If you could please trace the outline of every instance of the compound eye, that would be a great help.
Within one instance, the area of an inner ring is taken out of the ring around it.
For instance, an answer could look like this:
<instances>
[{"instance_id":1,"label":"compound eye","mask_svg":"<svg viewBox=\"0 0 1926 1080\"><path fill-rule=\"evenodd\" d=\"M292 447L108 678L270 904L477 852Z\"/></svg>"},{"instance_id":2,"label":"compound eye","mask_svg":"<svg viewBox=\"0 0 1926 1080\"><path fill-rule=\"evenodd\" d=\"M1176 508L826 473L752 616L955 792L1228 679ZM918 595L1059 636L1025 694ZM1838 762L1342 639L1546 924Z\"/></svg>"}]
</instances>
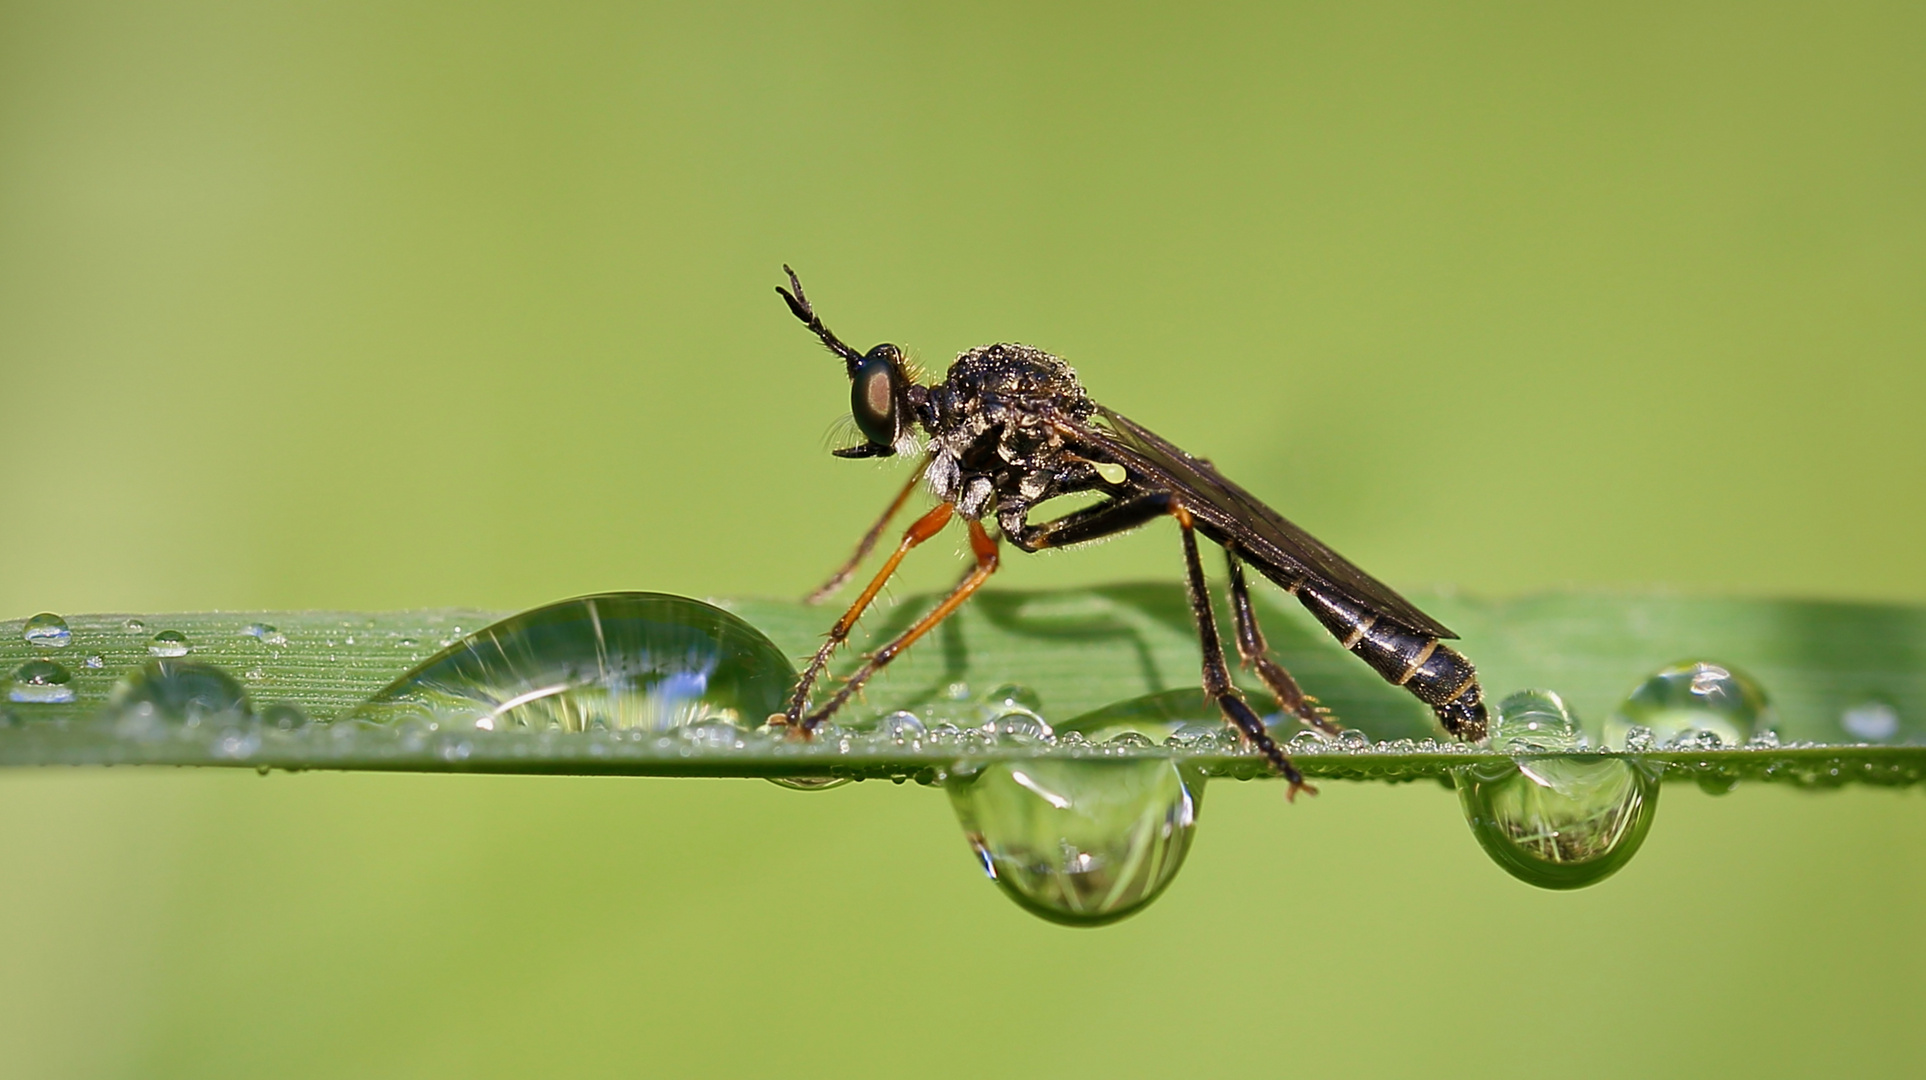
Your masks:
<instances>
[{"instance_id":1,"label":"compound eye","mask_svg":"<svg viewBox=\"0 0 1926 1080\"><path fill-rule=\"evenodd\" d=\"M900 354L893 345L879 345L866 354L857 368L852 381L852 413L858 427L872 444L891 446L897 437L897 406L900 375L896 360Z\"/></svg>"}]
</instances>

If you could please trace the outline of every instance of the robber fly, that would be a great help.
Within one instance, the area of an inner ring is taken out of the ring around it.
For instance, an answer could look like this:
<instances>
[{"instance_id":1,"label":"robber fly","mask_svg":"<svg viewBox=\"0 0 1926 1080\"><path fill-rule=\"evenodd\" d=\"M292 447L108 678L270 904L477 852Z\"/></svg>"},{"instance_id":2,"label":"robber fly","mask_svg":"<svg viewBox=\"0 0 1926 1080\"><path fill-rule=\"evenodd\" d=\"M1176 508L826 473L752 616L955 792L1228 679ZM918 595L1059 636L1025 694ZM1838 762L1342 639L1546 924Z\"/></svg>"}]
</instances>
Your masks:
<instances>
[{"instance_id":1,"label":"robber fly","mask_svg":"<svg viewBox=\"0 0 1926 1080\"><path fill-rule=\"evenodd\" d=\"M844 585L921 482L939 503L913 523L875 577L838 621L798 681L781 721L807 733L844 705L871 677L955 611L998 569L999 541L984 527L986 518L1019 550L1032 552L1102 539L1166 516L1175 520L1182 540L1188 598L1201 643L1203 689L1230 722L1291 782L1292 795L1304 786L1301 776L1231 680L1206 588L1196 537L1200 533L1225 551L1236 648L1287 713L1326 732L1336 726L1270 654L1255 617L1244 571L1246 562L1299 600L1325 628L1389 682L1402 686L1432 708L1448 733L1470 742L1485 738L1487 715L1473 664L1440 641L1456 637L1450 630L1218 473L1215 468L1088 397L1068 364L1053 355L1020 344L992 344L960 354L942 381L921 385L898 346L884 343L861 353L842 342L819 318L793 271L786 266L790 289L777 288L791 311L844 363L852 385L852 416L865 441L832 452L841 458L919 456L921 464L842 569L810 598L817 602ZM964 519L976 565L934 609L872 655L822 704L807 712L812 688L834 652L910 550L935 536L957 515ZM1100 492L1102 501L1051 520L1031 523L1030 509L1060 495Z\"/></svg>"}]
</instances>

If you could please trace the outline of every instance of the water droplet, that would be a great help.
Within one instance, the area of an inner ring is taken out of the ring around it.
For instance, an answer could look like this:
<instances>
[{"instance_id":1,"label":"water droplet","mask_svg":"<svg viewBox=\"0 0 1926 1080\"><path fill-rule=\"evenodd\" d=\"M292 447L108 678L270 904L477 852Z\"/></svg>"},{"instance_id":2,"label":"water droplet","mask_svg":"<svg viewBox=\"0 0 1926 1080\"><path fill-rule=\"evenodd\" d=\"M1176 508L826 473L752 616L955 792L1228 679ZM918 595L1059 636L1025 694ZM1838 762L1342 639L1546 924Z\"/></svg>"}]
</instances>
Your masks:
<instances>
[{"instance_id":1,"label":"water droplet","mask_svg":"<svg viewBox=\"0 0 1926 1080\"><path fill-rule=\"evenodd\" d=\"M1880 701L1869 701L1854 705L1843 712L1840 718L1841 727L1854 738L1867 742L1884 742L1893 738L1899 731L1899 719L1896 709L1890 704Z\"/></svg>"},{"instance_id":2,"label":"water droplet","mask_svg":"<svg viewBox=\"0 0 1926 1080\"><path fill-rule=\"evenodd\" d=\"M260 714L261 723L264 727L286 731L296 730L305 727L309 722L309 717L300 707L291 703L275 703L266 707Z\"/></svg>"},{"instance_id":3,"label":"water droplet","mask_svg":"<svg viewBox=\"0 0 1926 1080\"><path fill-rule=\"evenodd\" d=\"M1454 773L1462 808L1479 843L1500 867L1521 880L1546 889L1571 889L1590 885L1619 870L1636 853L1650 825L1659 792L1658 770L1648 763L1616 757L1579 755L1471 765Z\"/></svg>"},{"instance_id":4,"label":"water droplet","mask_svg":"<svg viewBox=\"0 0 1926 1080\"><path fill-rule=\"evenodd\" d=\"M84 666L89 669L98 670L104 668L104 657L98 654L94 654L86 657L84 661Z\"/></svg>"},{"instance_id":5,"label":"water droplet","mask_svg":"<svg viewBox=\"0 0 1926 1080\"><path fill-rule=\"evenodd\" d=\"M404 637L397 640L396 646L400 648L414 648L418 647L418 642L415 638Z\"/></svg>"},{"instance_id":6,"label":"water droplet","mask_svg":"<svg viewBox=\"0 0 1926 1080\"><path fill-rule=\"evenodd\" d=\"M1042 699L1036 691L1018 684L1006 683L996 687L985 695L985 702L992 711L1001 711L1009 709L1021 709L1038 714L1042 708Z\"/></svg>"},{"instance_id":7,"label":"water droplet","mask_svg":"<svg viewBox=\"0 0 1926 1080\"><path fill-rule=\"evenodd\" d=\"M735 726L726 740L717 733L714 745L734 744L741 732L782 711L796 674L785 654L755 628L729 612L696 600L660 593L610 593L567 600L525 612L468 635L401 676L356 712L363 718L389 722L406 715L428 715L451 727L502 730L516 727L580 732L594 729L663 731L713 721Z\"/></svg>"},{"instance_id":8,"label":"water droplet","mask_svg":"<svg viewBox=\"0 0 1926 1080\"><path fill-rule=\"evenodd\" d=\"M123 678L115 685L108 702L108 711L124 717L145 714L172 722L194 725L210 719L233 720L249 718L253 712L243 686L218 666L196 660L153 660Z\"/></svg>"},{"instance_id":9,"label":"water droplet","mask_svg":"<svg viewBox=\"0 0 1926 1080\"><path fill-rule=\"evenodd\" d=\"M125 632L129 634L136 635L143 634L146 630L146 625L142 620L129 618L122 625Z\"/></svg>"},{"instance_id":10,"label":"water droplet","mask_svg":"<svg viewBox=\"0 0 1926 1080\"><path fill-rule=\"evenodd\" d=\"M1706 749L1701 732L1716 736L1721 746L1738 747L1748 742L1757 731L1772 726L1773 718L1764 692L1755 681L1725 665L1699 661L1676 664L1661 670L1635 689L1605 724L1605 744L1633 749L1625 739L1633 726L1646 728L1659 748L1677 743L1688 749Z\"/></svg>"},{"instance_id":11,"label":"water droplet","mask_svg":"<svg viewBox=\"0 0 1926 1080\"><path fill-rule=\"evenodd\" d=\"M1187 773L1171 759L1129 760L1037 760L992 763L970 777L954 776L945 783L966 836L986 872L1018 905L1048 920L1092 927L1126 917L1150 903L1174 879L1190 846L1203 787L1202 775Z\"/></svg>"},{"instance_id":12,"label":"water droplet","mask_svg":"<svg viewBox=\"0 0 1926 1080\"><path fill-rule=\"evenodd\" d=\"M1124 731L1107 739L1103 745L1114 748L1131 749L1149 748L1155 745L1150 738L1136 731Z\"/></svg>"},{"instance_id":13,"label":"water droplet","mask_svg":"<svg viewBox=\"0 0 1926 1080\"><path fill-rule=\"evenodd\" d=\"M149 644L149 652L156 657L169 658L176 658L187 655L191 648L184 634L174 630L164 630L155 634Z\"/></svg>"},{"instance_id":14,"label":"water droplet","mask_svg":"<svg viewBox=\"0 0 1926 1080\"><path fill-rule=\"evenodd\" d=\"M285 646L288 641L287 637L273 625L262 623L252 623L243 629L242 634L254 638L271 647L279 648Z\"/></svg>"},{"instance_id":15,"label":"water droplet","mask_svg":"<svg viewBox=\"0 0 1926 1080\"><path fill-rule=\"evenodd\" d=\"M23 627L23 638L31 645L42 648L64 648L70 644L72 637L68 623L57 614L43 612L27 619Z\"/></svg>"},{"instance_id":16,"label":"water droplet","mask_svg":"<svg viewBox=\"0 0 1926 1080\"><path fill-rule=\"evenodd\" d=\"M1053 730L1037 713L1021 707L1009 707L1000 712L983 726L984 733L997 739L1018 744L1047 742L1053 740Z\"/></svg>"},{"instance_id":17,"label":"water droplet","mask_svg":"<svg viewBox=\"0 0 1926 1080\"><path fill-rule=\"evenodd\" d=\"M778 786L799 791L818 791L827 790L843 786L851 782L851 778L826 775L773 777L769 780Z\"/></svg>"},{"instance_id":18,"label":"water droplet","mask_svg":"<svg viewBox=\"0 0 1926 1080\"><path fill-rule=\"evenodd\" d=\"M882 735L898 745L914 745L924 740L928 734L924 725L915 714L905 711L899 711L886 716L879 727Z\"/></svg>"},{"instance_id":19,"label":"water droplet","mask_svg":"<svg viewBox=\"0 0 1926 1080\"><path fill-rule=\"evenodd\" d=\"M15 669L9 693L9 700L16 703L59 704L70 703L75 700L75 690L71 683L72 675L64 666L52 660L41 658L26 661Z\"/></svg>"},{"instance_id":20,"label":"water droplet","mask_svg":"<svg viewBox=\"0 0 1926 1080\"><path fill-rule=\"evenodd\" d=\"M1509 695L1500 705L1490 735L1490 747L1499 753L1553 752L1577 750L1582 746L1583 740L1578 723L1560 696L1554 692L1541 690L1526 690Z\"/></svg>"}]
</instances>

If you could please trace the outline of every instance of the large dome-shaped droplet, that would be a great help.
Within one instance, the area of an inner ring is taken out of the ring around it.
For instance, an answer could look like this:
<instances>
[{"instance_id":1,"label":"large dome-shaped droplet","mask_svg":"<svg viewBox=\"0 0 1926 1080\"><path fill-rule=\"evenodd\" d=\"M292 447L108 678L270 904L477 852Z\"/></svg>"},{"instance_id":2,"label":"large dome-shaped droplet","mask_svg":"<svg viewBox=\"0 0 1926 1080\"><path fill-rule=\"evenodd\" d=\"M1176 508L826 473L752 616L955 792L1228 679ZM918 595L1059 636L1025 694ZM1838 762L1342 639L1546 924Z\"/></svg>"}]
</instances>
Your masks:
<instances>
[{"instance_id":1,"label":"large dome-shaped droplet","mask_svg":"<svg viewBox=\"0 0 1926 1080\"><path fill-rule=\"evenodd\" d=\"M1624 866L1637 851L1651 823L1660 787L1656 767L1633 759L1593 755L1545 756L1465 767L1454 774L1463 810L1478 842L1503 869L1519 879L1547 889L1573 889L1596 883Z\"/></svg>"},{"instance_id":2,"label":"large dome-shaped droplet","mask_svg":"<svg viewBox=\"0 0 1926 1080\"><path fill-rule=\"evenodd\" d=\"M391 683L357 711L359 718L387 722L422 717L440 726L501 730L509 728L666 730L715 719L754 728L782 709L797 675L785 654L761 632L732 613L699 601L662 593L610 593L572 599L521 613L462 638Z\"/></svg>"},{"instance_id":3,"label":"large dome-shaped droplet","mask_svg":"<svg viewBox=\"0 0 1926 1080\"><path fill-rule=\"evenodd\" d=\"M211 718L240 719L252 717L252 708L245 690L233 677L215 665L191 660L153 660L122 678L115 686L108 701L108 713L124 719L142 717L194 725Z\"/></svg>"},{"instance_id":4,"label":"large dome-shaped droplet","mask_svg":"<svg viewBox=\"0 0 1926 1080\"><path fill-rule=\"evenodd\" d=\"M1726 665L1695 660L1666 667L1638 686L1605 723L1606 745L1635 748L1645 743L1660 748L1684 743L1700 749L1741 746L1772 726L1773 719L1764 690L1754 680Z\"/></svg>"},{"instance_id":5,"label":"large dome-shaped droplet","mask_svg":"<svg viewBox=\"0 0 1926 1080\"><path fill-rule=\"evenodd\" d=\"M1126 917L1153 901L1175 877L1191 844L1203 783L1202 775L1188 774L1169 759L1099 760L1033 760L992 764L967 777L952 777L946 784L962 826L985 871L1016 903L1044 918L1071 925L1097 926Z\"/></svg>"}]
</instances>

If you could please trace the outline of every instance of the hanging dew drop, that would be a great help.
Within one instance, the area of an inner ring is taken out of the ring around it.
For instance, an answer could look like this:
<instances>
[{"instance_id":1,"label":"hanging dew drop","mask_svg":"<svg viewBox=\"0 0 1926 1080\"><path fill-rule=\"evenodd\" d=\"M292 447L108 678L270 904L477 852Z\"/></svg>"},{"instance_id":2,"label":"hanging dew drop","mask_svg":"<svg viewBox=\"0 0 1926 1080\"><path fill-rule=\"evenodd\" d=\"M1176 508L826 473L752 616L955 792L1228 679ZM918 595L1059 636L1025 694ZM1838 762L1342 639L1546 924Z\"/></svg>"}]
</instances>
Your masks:
<instances>
[{"instance_id":1,"label":"hanging dew drop","mask_svg":"<svg viewBox=\"0 0 1926 1080\"><path fill-rule=\"evenodd\" d=\"M734 614L695 600L661 593L612 593L571 599L525 612L467 635L418 665L372 697L355 715L361 719L392 724L408 717L424 717L443 729L592 731L703 729L691 746L723 750L741 745L741 736L782 710L797 675L787 656L764 635Z\"/></svg>"},{"instance_id":2,"label":"hanging dew drop","mask_svg":"<svg viewBox=\"0 0 1926 1080\"><path fill-rule=\"evenodd\" d=\"M1574 889L1596 883L1624 866L1641 846L1655 811L1659 788L1658 768L1634 759L1593 755L1550 756L1464 767L1453 774L1463 810L1478 842L1501 868L1521 880L1546 889Z\"/></svg>"},{"instance_id":3,"label":"hanging dew drop","mask_svg":"<svg viewBox=\"0 0 1926 1080\"><path fill-rule=\"evenodd\" d=\"M147 647L152 655L163 658L178 658L188 654L191 647L185 635L176 630L164 630L155 634Z\"/></svg>"},{"instance_id":4,"label":"hanging dew drop","mask_svg":"<svg viewBox=\"0 0 1926 1080\"><path fill-rule=\"evenodd\" d=\"M843 786L851 782L850 778L827 775L814 775L812 776L791 776L770 778L771 782L781 787L801 791L823 791Z\"/></svg>"},{"instance_id":5,"label":"hanging dew drop","mask_svg":"<svg viewBox=\"0 0 1926 1080\"><path fill-rule=\"evenodd\" d=\"M1175 879L1191 843L1203 787L1202 774L1188 773L1169 758L1126 760L1037 759L992 763L969 775L952 775L945 784L967 839L985 871L1010 898L1035 915L1067 925L1096 926L1122 919L1149 904Z\"/></svg>"},{"instance_id":6,"label":"hanging dew drop","mask_svg":"<svg viewBox=\"0 0 1926 1080\"><path fill-rule=\"evenodd\" d=\"M1774 719L1764 691L1754 680L1728 666L1704 661L1675 664L1659 671L1635 689L1606 722L1604 733L1606 745L1636 750L1633 728L1645 728L1654 746L1661 749L1674 745L1691 750L1742 747L1760 732L1773 727Z\"/></svg>"},{"instance_id":7,"label":"hanging dew drop","mask_svg":"<svg viewBox=\"0 0 1926 1080\"><path fill-rule=\"evenodd\" d=\"M30 645L41 648L65 648L71 643L72 635L68 624L60 615L42 612L26 620L22 631L25 641Z\"/></svg>"},{"instance_id":8,"label":"hanging dew drop","mask_svg":"<svg viewBox=\"0 0 1926 1080\"><path fill-rule=\"evenodd\" d=\"M52 660L42 658L26 661L14 670L9 691L9 700L18 703L43 704L65 704L75 701L75 690L72 684L72 675L64 666Z\"/></svg>"}]
</instances>

